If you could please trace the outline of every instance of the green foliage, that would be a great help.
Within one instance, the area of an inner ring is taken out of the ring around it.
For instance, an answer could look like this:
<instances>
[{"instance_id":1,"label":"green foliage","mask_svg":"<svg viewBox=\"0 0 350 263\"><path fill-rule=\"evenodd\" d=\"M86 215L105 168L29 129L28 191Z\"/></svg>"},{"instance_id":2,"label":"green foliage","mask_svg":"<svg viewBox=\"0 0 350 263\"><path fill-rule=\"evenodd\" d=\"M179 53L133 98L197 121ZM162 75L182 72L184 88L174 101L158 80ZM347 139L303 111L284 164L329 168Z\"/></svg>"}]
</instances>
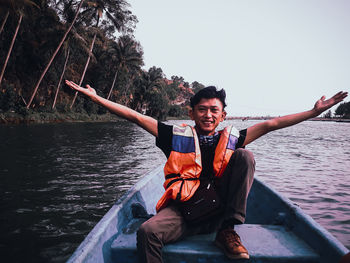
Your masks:
<instances>
[{"instance_id":1,"label":"green foliage","mask_svg":"<svg viewBox=\"0 0 350 263\"><path fill-rule=\"evenodd\" d=\"M168 116L173 117L183 117L187 115L186 108L179 105L171 105L169 110L168 112Z\"/></svg>"},{"instance_id":2,"label":"green foliage","mask_svg":"<svg viewBox=\"0 0 350 263\"><path fill-rule=\"evenodd\" d=\"M151 67L148 72L144 70L139 76L138 74L133 83L134 88L133 99L130 106L134 109L140 112L147 108L150 103L155 92L158 92L163 89L162 82L164 75L161 69L156 67ZM163 98L166 99L166 97Z\"/></svg>"},{"instance_id":3,"label":"green foliage","mask_svg":"<svg viewBox=\"0 0 350 263\"><path fill-rule=\"evenodd\" d=\"M176 81L176 82L171 83L170 85L166 85L166 91L170 100L175 100L177 97L180 91L179 86L182 83L180 83Z\"/></svg>"},{"instance_id":4,"label":"green foliage","mask_svg":"<svg viewBox=\"0 0 350 263\"><path fill-rule=\"evenodd\" d=\"M71 111L69 106L68 104L60 103L61 104L57 104L55 107L55 110L60 113L66 113Z\"/></svg>"},{"instance_id":5,"label":"green foliage","mask_svg":"<svg viewBox=\"0 0 350 263\"><path fill-rule=\"evenodd\" d=\"M192 84L192 89L194 93L196 93L200 90L206 87L202 84L196 81L195 80Z\"/></svg>"},{"instance_id":6,"label":"green foliage","mask_svg":"<svg viewBox=\"0 0 350 263\"><path fill-rule=\"evenodd\" d=\"M150 92L148 108L147 113L147 115L151 116L159 120L165 120L167 116L169 109L169 101L167 98L166 92L162 89L152 89Z\"/></svg>"},{"instance_id":7,"label":"green foliage","mask_svg":"<svg viewBox=\"0 0 350 263\"><path fill-rule=\"evenodd\" d=\"M22 110L23 106L23 102L20 96L15 92L14 87L13 85L9 85L5 84L1 86L4 88L0 91L0 111L6 112L7 111L14 111L14 112Z\"/></svg>"},{"instance_id":8,"label":"green foliage","mask_svg":"<svg viewBox=\"0 0 350 263\"><path fill-rule=\"evenodd\" d=\"M22 23L6 69L3 81L0 88L0 112L19 113L11 116L21 116L29 121L51 121L52 118L65 116L69 119L88 118L99 114L106 115L106 110L90 101L79 94L72 111L69 107L75 93L63 84L60 88L57 99L55 110L51 110L58 82L62 72L67 52L70 49L70 58L63 78L79 82L83 71L92 37L97 34L96 42L92 53L92 59L86 73L83 85L88 83L96 89L98 94L105 98L109 93L116 72L117 74L116 82L114 86L112 99L159 119L164 119L169 115L180 118L186 110L183 105L177 105L180 97L181 102L189 96L184 89L190 86L181 76L171 76L171 81L167 81L161 67L151 67L147 72L140 69L144 65L142 45L129 33L134 30L137 19L129 10L129 6L125 0L90 0L86 2L81 10L78 20L52 64L44 78L30 108L26 111L25 104L33 92L34 86L73 18L80 0L44 1L33 0L40 8L24 8L20 10L24 14ZM11 12L0 36L0 65L2 65L18 21L18 16L16 12ZM114 31L118 31L123 34L116 39ZM94 28L97 23L100 18L98 29ZM0 10L0 14L5 13ZM103 12L104 16L99 16ZM47 114L47 118L42 116Z\"/></svg>"},{"instance_id":9,"label":"green foliage","mask_svg":"<svg viewBox=\"0 0 350 263\"><path fill-rule=\"evenodd\" d=\"M98 114L98 110L99 106L95 103L90 100L85 100L84 107L84 108L88 114Z\"/></svg>"},{"instance_id":10,"label":"green foliage","mask_svg":"<svg viewBox=\"0 0 350 263\"><path fill-rule=\"evenodd\" d=\"M332 113L330 109L329 111L324 114L323 117L326 118L332 118Z\"/></svg>"},{"instance_id":11,"label":"green foliage","mask_svg":"<svg viewBox=\"0 0 350 263\"><path fill-rule=\"evenodd\" d=\"M345 118L350 118L350 102L346 102L342 103L336 108L335 113L335 114Z\"/></svg>"},{"instance_id":12,"label":"green foliage","mask_svg":"<svg viewBox=\"0 0 350 263\"><path fill-rule=\"evenodd\" d=\"M101 28L103 28L108 36L112 36L116 30L123 33L133 33L137 20L136 16L131 13L128 9L130 5L124 0L88 0L90 1L85 1L82 7L82 14L79 18L79 23L86 27L101 24Z\"/></svg>"}]
</instances>

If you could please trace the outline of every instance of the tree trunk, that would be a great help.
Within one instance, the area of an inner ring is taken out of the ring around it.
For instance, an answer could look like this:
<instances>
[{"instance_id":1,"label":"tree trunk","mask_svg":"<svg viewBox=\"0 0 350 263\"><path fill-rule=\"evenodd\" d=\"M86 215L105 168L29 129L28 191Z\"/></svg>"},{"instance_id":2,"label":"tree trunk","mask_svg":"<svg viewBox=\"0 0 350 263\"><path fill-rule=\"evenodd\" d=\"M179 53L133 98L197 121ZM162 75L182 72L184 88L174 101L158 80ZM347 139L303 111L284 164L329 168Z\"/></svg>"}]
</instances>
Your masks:
<instances>
[{"instance_id":1,"label":"tree trunk","mask_svg":"<svg viewBox=\"0 0 350 263\"><path fill-rule=\"evenodd\" d=\"M64 42L67 36L71 30L78 16L79 12L80 9L84 1L85 0L81 0L80 4L79 5L75 14L75 16L70 26L65 33L62 39L54 53L46 67L42 73L34 89L34 91L28 103L26 108L28 109L30 106L42 81L45 75L52 63L54 59Z\"/></svg>"},{"instance_id":2,"label":"tree trunk","mask_svg":"<svg viewBox=\"0 0 350 263\"><path fill-rule=\"evenodd\" d=\"M117 69L112 83L108 96L107 95L107 99L108 101L111 96L112 92L112 91L114 87L118 73L118 69Z\"/></svg>"},{"instance_id":3,"label":"tree trunk","mask_svg":"<svg viewBox=\"0 0 350 263\"><path fill-rule=\"evenodd\" d=\"M79 83L79 86L81 86L87 70L91 57L92 52L96 38L96 34L95 32L89 51L89 53L87 61L82 75ZM77 97L78 92L75 92L75 94L73 100L71 104L70 108L71 110L73 106Z\"/></svg>"},{"instance_id":4,"label":"tree trunk","mask_svg":"<svg viewBox=\"0 0 350 263\"><path fill-rule=\"evenodd\" d=\"M126 86L124 93L125 102L124 103L125 105L129 105L128 104L130 101L131 100L127 98L127 94L134 78L134 76L132 76L131 79ZM130 99L130 94L129 97Z\"/></svg>"},{"instance_id":5,"label":"tree trunk","mask_svg":"<svg viewBox=\"0 0 350 263\"><path fill-rule=\"evenodd\" d=\"M12 51L14 43L16 39L20 26L23 16L23 15L21 12L20 15L16 29L10 45L6 59L1 72L0 77L0 87L1 85L1 84L5 70L7 66L8 61Z\"/></svg>"},{"instance_id":6,"label":"tree trunk","mask_svg":"<svg viewBox=\"0 0 350 263\"><path fill-rule=\"evenodd\" d=\"M9 9L6 14L4 19L0 28L0 35L3 30L5 24L6 24L9 14Z\"/></svg>"},{"instance_id":7,"label":"tree trunk","mask_svg":"<svg viewBox=\"0 0 350 263\"><path fill-rule=\"evenodd\" d=\"M70 49L69 48L66 56L66 58L62 72L57 88L53 104L52 109L56 108L55 107L56 102L60 86L65 72L67 63L69 58L70 53Z\"/></svg>"}]
</instances>

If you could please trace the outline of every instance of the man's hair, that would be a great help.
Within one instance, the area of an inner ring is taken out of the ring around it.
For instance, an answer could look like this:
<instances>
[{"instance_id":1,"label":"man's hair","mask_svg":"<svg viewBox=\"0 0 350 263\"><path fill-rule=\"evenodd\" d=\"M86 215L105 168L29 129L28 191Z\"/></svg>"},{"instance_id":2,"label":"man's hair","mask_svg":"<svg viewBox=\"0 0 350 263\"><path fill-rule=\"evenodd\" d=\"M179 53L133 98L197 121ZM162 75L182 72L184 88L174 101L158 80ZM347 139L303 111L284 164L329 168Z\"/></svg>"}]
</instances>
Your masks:
<instances>
[{"instance_id":1,"label":"man's hair","mask_svg":"<svg viewBox=\"0 0 350 263\"><path fill-rule=\"evenodd\" d=\"M192 109L199 103L202 98L208 99L215 98L219 99L222 103L223 107L223 109L227 106L225 102L226 98L226 94L224 89L218 90L217 89L215 86L208 86L198 91L195 95L190 98L190 105Z\"/></svg>"}]
</instances>

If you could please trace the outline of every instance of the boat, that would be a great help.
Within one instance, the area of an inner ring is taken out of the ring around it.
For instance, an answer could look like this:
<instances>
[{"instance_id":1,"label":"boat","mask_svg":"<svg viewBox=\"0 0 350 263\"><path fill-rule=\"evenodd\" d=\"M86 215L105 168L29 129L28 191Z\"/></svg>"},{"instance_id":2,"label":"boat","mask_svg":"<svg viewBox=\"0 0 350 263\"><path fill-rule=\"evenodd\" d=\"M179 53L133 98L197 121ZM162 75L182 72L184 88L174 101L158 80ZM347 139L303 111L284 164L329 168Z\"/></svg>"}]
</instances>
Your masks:
<instances>
[{"instance_id":1,"label":"boat","mask_svg":"<svg viewBox=\"0 0 350 263\"><path fill-rule=\"evenodd\" d=\"M239 262L274 263L286 262L311 263L338 263L349 251L332 235L302 211L302 209L280 194L256 177L248 198L246 223L235 227L250 255L250 260L238 260ZM138 262L136 248L136 232L138 228L147 218L143 213L135 213L135 207L144 207L148 216L156 213L155 208L156 203L164 191L163 186L163 170L161 166L141 178L121 199L117 201L86 237L67 262L72 263L82 262L87 263L121 263ZM215 233L191 236L175 243L166 245L163 249L164 262L170 263L215 262L226 263L235 261L227 258L214 244Z\"/></svg>"}]
</instances>

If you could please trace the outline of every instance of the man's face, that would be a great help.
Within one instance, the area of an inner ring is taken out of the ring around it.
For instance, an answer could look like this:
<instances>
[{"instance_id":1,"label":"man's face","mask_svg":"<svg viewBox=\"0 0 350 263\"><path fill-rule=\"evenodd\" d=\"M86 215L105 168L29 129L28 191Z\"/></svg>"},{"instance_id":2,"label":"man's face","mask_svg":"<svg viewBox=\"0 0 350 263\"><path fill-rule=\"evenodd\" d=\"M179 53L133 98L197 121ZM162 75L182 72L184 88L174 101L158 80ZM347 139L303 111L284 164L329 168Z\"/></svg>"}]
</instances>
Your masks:
<instances>
[{"instance_id":1,"label":"man's face","mask_svg":"<svg viewBox=\"0 0 350 263\"><path fill-rule=\"evenodd\" d=\"M215 98L208 99L202 98L198 104L194 108L190 110L189 114L191 119L195 121L196 127L197 132L202 135L213 135L217 126L218 126L220 122L224 120L226 116L226 112L223 109L223 104L219 99Z\"/></svg>"}]
</instances>

